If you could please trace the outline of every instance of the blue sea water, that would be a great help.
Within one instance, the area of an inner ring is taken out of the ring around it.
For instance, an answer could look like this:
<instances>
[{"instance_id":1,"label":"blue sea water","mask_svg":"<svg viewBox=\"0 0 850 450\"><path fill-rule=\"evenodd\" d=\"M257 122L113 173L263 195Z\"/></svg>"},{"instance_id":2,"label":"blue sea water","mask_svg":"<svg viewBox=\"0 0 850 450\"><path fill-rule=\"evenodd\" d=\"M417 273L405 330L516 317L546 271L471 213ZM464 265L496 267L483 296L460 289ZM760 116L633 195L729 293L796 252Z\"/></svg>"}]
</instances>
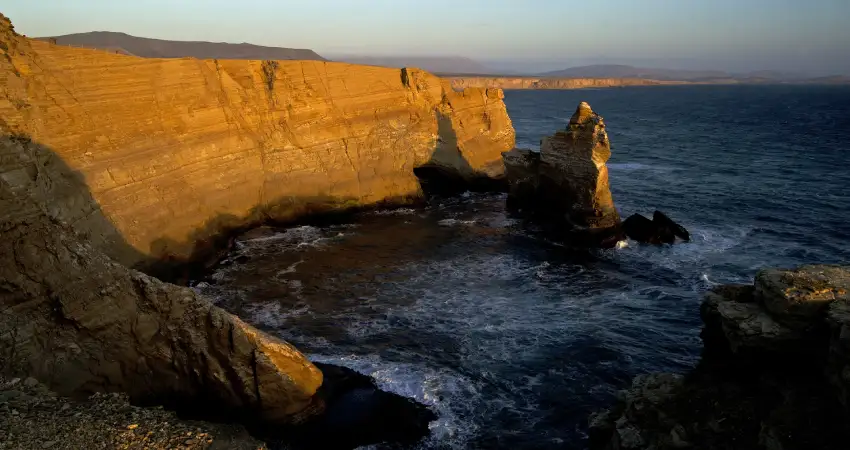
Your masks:
<instances>
[{"instance_id":1,"label":"blue sea water","mask_svg":"<svg viewBox=\"0 0 850 450\"><path fill-rule=\"evenodd\" d=\"M241 238L227 263L196 288L253 324L291 341L314 360L344 365L374 376L382 387L429 404L440 416L420 448L585 448L587 415L612 402L614 394L639 373L664 371L685 372L696 363L700 352L698 308L702 292L719 283L750 282L759 267L816 263L850 263L850 88L787 86L671 86L568 91L507 91L505 101L517 132L517 146L536 148L540 138L564 127L579 101L587 101L605 118L613 152L609 165L613 198L623 216L660 209L689 229L693 242L661 247L635 244L611 250L574 251L538 238L505 213L503 195L467 194L422 208L366 212L349 223L267 230Z\"/></svg>"}]
</instances>

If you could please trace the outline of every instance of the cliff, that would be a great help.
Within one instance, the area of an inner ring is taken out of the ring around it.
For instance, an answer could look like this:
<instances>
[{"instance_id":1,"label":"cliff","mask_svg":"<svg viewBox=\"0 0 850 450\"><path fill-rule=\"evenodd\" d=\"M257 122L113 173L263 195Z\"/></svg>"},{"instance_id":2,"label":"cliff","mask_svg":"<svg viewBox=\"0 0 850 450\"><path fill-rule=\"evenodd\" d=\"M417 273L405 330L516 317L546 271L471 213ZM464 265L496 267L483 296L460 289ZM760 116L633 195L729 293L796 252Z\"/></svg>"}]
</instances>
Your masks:
<instances>
[{"instance_id":1,"label":"cliff","mask_svg":"<svg viewBox=\"0 0 850 450\"><path fill-rule=\"evenodd\" d=\"M28 40L15 33L10 21L0 14L0 372L33 375L63 395L122 390L136 400L175 403L182 401L246 420L261 419L277 424L300 423L321 416L332 396L344 391L293 347L246 324L193 292L128 268L168 258L185 260L226 231L268 220L288 220L306 212L365 205L423 194L413 169L430 168L465 180L501 175L501 152L513 146L513 131L499 90L453 91L434 76L415 69L398 70L309 61L203 61L192 59L145 59ZM396 410L386 417L405 417ZM428 414L418 413L427 426Z\"/></svg>"},{"instance_id":2,"label":"cliff","mask_svg":"<svg viewBox=\"0 0 850 450\"><path fill-rule=\"evenodd\" d=\"M478 88L521 89L574 89L631 86L670 85L687 84L687 82L675 81L665 81L635 78L551 78L529 77L453 77L447 78L454 89Z\"/></svg>"},{"instance_id":3,"label":"cliff","mask_svg":"<svg viewBox=\"0 0 850 450\"><path fill-rule=\"evenodd\" d=\"M7 29L2 38L3 55L0 59L0 125L4 134L25 136L47 148L83 178L100 210L128 246L117 245L112 237L92 243L128 266L166 258L182 260L202 249L196 246L225 230L266 220L287 220L309 211L364 205L422 195L414 167L439 167L466 178L501 173L501 153L513 147L514 133L499 89L471 89L456 93L440 79L417 69L394 69L315 61L269 61L170 59L144 59L100 51L59 46L15 35ZM91 212L53 205L56 214L82 232L90 226ZM99 227L96 235L107 234Z\"/></svg>"}]
</instances>

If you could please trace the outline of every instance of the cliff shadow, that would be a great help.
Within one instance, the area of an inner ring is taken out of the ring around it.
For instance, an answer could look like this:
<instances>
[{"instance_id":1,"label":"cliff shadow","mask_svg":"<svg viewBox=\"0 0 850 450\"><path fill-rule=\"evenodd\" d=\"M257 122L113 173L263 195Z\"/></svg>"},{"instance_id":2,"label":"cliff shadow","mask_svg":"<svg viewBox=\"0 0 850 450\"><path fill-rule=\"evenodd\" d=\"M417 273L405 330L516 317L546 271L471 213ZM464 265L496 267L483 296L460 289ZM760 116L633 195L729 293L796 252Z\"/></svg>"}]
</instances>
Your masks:
<instances>
[{"instance_id":1,"label":"cliff shadow","mask_svg":"<svg viewBox=\"0 0 850 450\"><path fill-rule=\"evenodd\" d=\"M427 196L448 196L457 195L467 191L478 192L506 192L508 186L506 181L503 177L497 178L480 170L474 169L460 150L458 143L458 136L450 117L437 110L435 114L438 127L435 147L428 161L412 170L419 181L422 192Z\"/></svg>"},{"instance_id":2,"label":"cliff shadow","mask_svg":"<svg viewBox=\"0 0 850 450\"><path fill-rule=\"evenodd\" d=\"M237 233L262 224L289 224L305 221L330 223L344 221L363 207L357 207L350 198L332 198L327 196L283 198L254 208L246 216L220 215L212 218L180 242L158 240L151 247L188 246L194 248L190 257L165 261L139 251L125 240L119 228L113 224L92 193L82 173L71 168L55 151L25 135L8 132L0 134L0 239L7 239L4 256L14 255L15 236L32 221L62 222L81 242L85 242L113 259L141 261L162 278L186 278L194 267L199 269L212 260L206 258L223 253ZM164 405L184 418L244 424L256 437L288 447L314 448L317 441L324 448L350 448L382 442L401 442L414 443L429 433L428 423L436 419L436 415L422 403L380 389L372 378L341 367L319 364L325 380L316 395L324 409L297 426L266 422L240 411L232 411L201 395L185 396L157 393L131 399L135 405ZM42 314L58 328L68 325L57 311L52 292L33 298L15 290L17 278L28 275L13 262L0 267L0 373L22 376L33 374L34 367L15 363L18 333L23 324L34 319L33 314ZM64 392L73 395L85 395L94 391L122 389L105 381L103 385L86 385L83 392ZM51 346L52 335L38 335L44 350L46 368L50 368ZM43 380L56 389L60 379ZM37 251L51 252L51 248L36 246ZM192 266L191 257L198 258L197 266ZM39 305L36 313L32 304ZM53 369L40 371L53 373Z\"/></svg>"},{"instance_id":3,"label":"cliff shadow","mask_svg":"<svg viewBox=\"0 0 850 450\"><path fill-rule=\"evenodd\" d=\"M396 197L363 206L356 197L334 197L326 195L312 196L284 196L262 205L255 206L244 216L222 214L209 218L203 225L192 230L185 239L159 238L151 243L151 253L160 257L149 258L142 270L162 280L182 285L205 276L219 263L233 247L237 238L249 230L263 226L282 227L305 225L324 226L351 222L354 216L365 211L418 203L419 199L411 197Z\"/></svg>"},{"instance_id":4,"label":"cliff shadow","mask_svg":"<svg viewBox=\"0 0 850 450\"><path fill-rule=\"evenodd\" d=\"M23 134L4 131L0 135L0 171L3 175L0 182L5 194L15 201L15 206L27 210L30 215L41 211L49 217L67 224L79 238L118 261L146 261L149 257L125 241L121 232L105 214L91 192L82 173L70 167L55 151ZM0 217L3 221L15 219L15 211L4 211ZM4 128L4 123L0 122L0 131Z\"/></svg>"}]
</instances>

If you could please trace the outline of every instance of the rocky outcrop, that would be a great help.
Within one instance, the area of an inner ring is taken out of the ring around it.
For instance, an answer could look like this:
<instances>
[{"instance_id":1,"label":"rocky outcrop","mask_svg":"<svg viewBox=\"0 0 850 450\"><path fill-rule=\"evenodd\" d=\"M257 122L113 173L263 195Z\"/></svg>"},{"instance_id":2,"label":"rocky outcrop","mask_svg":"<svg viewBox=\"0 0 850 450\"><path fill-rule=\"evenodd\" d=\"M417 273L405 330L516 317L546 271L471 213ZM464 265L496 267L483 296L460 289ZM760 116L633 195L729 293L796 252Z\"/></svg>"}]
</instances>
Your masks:
<instances>
[{"instance_id":1,"label":"rocky outcrop","mask_svg":"<svg viewBox=\"0 0 850 450\"><path fill-rule=\"evenodd\" d=\"M602 117L593 112L590 106L584 102L579 105L567 128L541 140L540 152L522 149L515 149L504 154L505 176L509 184L508 207L552 225L574 240L612 245L620 238L620 217L614 206L609 186L606 162L611 154L610 145Z\"/></svg>"},{"instance_id":2,"label":"rocky outcrop","mask_svg":"<svg viewBox=\"0 0 850 450\"><path fill-rule=\"evenodd\" d=\"M198 296L192 289L168 284L120 265L89 244L52 209L62 212L77 207L97 216L98 210L84 194L57 189L55 197L51 196L52 189L72 186L72 174L64 173L57 160L35 144L22 140L0 142L3 165L0 169L0 356L4 372L29 374L49 383L56 391L67 395L98 391L125 391L133 398L155 400L171 404L182 399L205 402L275 421L288 422L322 406L313 404L313 395L322 383L322 373L292 346L257 330ZM18 182L23 177L31 182L25 189ZM40 202L47 196L52 203Z\"/></svg>"},{"instance_id":3,"label":"rocky outcrop","mask_svg":"<svg viewBox=\"0 0 850 450\"><path fill-rule=\"evenodd\" d=\"M0 38L0 130L6 134L27 137L48 149L72 170L80 174L104 216L114 226L127 246L93 241L96 247L125 264L142 266L165 259L203 258L214 238L232 229L268 221L285 221L310 212L409 199L422 193L414 168L424 168L425 175L448 174L459 180L477 180L502 173L501 153L513 147L514 133L499 89L470 89L456 93L447 82L418 69L393 69L317 61L271 61L172 59L147 59L26 39L13 33L7 20ZM78 210L69 225L86 233L87 213Z\"/></svg>"},{"instance_id":4,"label":"rocky outcrop","mask_svg":"<svg viewBox=\"0 0 850 450\"><path fill-rule=\"evenodd\" d=\"M490 89L495 88L510 90L511 89L547 89L564 90L590 88L636 86L671 85L690 84L683 81L668 81L631 78L551 78L529 77L449 77L452 87L459 90L473 87Z\"/></svg>"},{"instance_id":5,"label":"rocky outcrop","mask_svg":"<svg viewBox=\"0 0 850 450\"><path fill-rule=\"evenodd\" d=\"M663 244L673 244L678 238L684 241L690 241L690 234L685 228L674 221L660 211L655 211L651 220L637 213L630 216L623 222L623 232L630 238L642 243L646 243L658 245Z\"/></svg>"},{"instance_id":6,"label":"rocky outcrop","mask_svg":"<svg viewBox=\"0 0 850 450\"><path fill-rule=\"evenodd\" d=\"M325 382L322 372L289 344L255 329L187 288L166 283L127 267L167 257L186 258L197 252L197 244L229 229L264 220L285 219L316 208L348 207L422 194L413 168L428 166L470 177L500 173L500 151L511 147L514 135L498 90L456 93L445 90L439 79L417 70L392 70L316 62L149 60L30 41L16 34L9 21L0 16L0 371L34 376L61 394L77 395L100 391L124 391L134 400L183 406L230 418L276 424L315 423L339 408L325 404L346 394ZM427 413L376 394L382 404L400 404L380 414L403 418L407 411L422 420L411 425L417 433L431 418Z\"/></svg>"},{"instance_id":7,"label":"rocky outcrop","mask_svg":"<svg viewBox=\"0 0 850 450\"><path fill-rule=\"evenodd\" d=\"M705 327L702 335L705 348L700 365L685 377L663 374L637 377L630 389L623 391L616 406L591 417L592 448L609 449L737 448L796 449L843 449L850 438L850 327L850 266L811 265L792 270L764 269L756 275L754 285L721 286L708 293L700 308Z\"/></svg>"},{"instance_id":8,"label":"rocky outcrop","mask_svg":"<svg viewBox=\"0 0 850 450\"><path fill-rule=\"evenodd\" d=\"M58 396L33 378L4 380L0 375L0 450L19 449L174 449L197 450L265 450L267 445L248 434L244 427L237 425L183 420L174 412L156 408L144 408L131 405L124 394L93 394L90 398L77 400Z\"/></svg>"}]
</instances>

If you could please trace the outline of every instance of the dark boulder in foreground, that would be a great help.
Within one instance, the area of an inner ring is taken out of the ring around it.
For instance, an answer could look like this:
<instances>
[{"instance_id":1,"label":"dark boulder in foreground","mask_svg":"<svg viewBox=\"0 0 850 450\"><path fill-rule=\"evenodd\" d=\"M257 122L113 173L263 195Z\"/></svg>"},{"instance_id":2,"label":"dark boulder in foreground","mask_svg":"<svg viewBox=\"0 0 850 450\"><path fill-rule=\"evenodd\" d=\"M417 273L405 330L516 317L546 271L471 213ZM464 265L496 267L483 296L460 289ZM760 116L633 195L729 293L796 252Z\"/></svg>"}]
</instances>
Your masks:
<instances>
[{"instance_id":1,"label":"dark boulder in foreground","mask_svg":"<svg viewBox=\"0 0 850 450\"><path fill-rule=\"evenodd\" d=\"M558 239L593 246L613 246L621 237L619 214L614 206L609 184L606 162L611 156L610 144L602 117L595 113L587 103L581 102L565 130L558 131L553 135L542 139L539 152L525 149L517 149L504 153L505 176L509 184L508 208L525 216L544 224L555 231Z\"/></svg>"},{"instance_id":2,"label":"dark boulder in foreground","mask_svg":"<svg viewBox=\"0 0 850 450\"><path fill-rule=\"evenodd\" d=\"M393 445L412 445L430 434L429 423L438 418L428 407L411 399L379 389L373 378L347 368L323 363L314 363L322 370L326 382L316 395L325 403L324 412L308 422L285 432L285 444L299 448L350 449L372 444L385 443Z\"/></svg>"},{"instance_id":3,"label":"dark boulder in foreground","mask_svg":"<svg viewBox=\"0 0 850 450\"><path fill-rule=\"evenodd\" d=\"M659 211L655 211L651 220L640 214L634 214L626 219L623 223L622 227L625 234L630 238L642 243L646 243L658 245L663 244L673 244L678 238L688 242L690 239L690 234L684 227L675 222L663 213Z\"/></svg>"},{"instance_id":4,"label":"dark boulder in foreground","mask_svg":"<svg viewBox=\"0 0 850 450\"><path fill-rule=\"evenodd\" d=\"M685 448L700 449L767 449L772 450L847 449L850 442L850 296L850 266L811 265L792 270L766 269L758 272L753 285L718 286L706 295L701 306L704 350L700 363L688 375L654 374L637 376L629 388L623 391L614 407L590 417L590 448L595 449L668 450Z\"/></svg>"}]
</instances>

